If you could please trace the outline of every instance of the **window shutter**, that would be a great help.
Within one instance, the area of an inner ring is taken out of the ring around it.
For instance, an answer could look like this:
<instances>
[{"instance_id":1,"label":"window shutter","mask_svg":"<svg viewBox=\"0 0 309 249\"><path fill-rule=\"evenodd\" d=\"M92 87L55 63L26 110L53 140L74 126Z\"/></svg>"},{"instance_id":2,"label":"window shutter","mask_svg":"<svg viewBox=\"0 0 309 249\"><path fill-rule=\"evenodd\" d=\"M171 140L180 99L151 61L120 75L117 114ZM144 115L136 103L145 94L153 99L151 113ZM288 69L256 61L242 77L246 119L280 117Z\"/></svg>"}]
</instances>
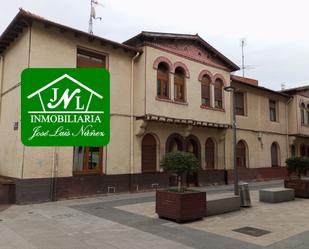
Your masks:
<instances>
[{"instance_id":1,"label":"window shutter","mask_svg":"<svg viewBox=\"0 0 309 249\"><path fill-rule=\"evenodd\" d=\"M237 167L246 167L246 149L245 144L241 141L237 143L236 150L236 155Z\"/></svg>"},{"instance_id":2,"label":"window shutter","mask_svg":"<svg viewBox=\"0 0 309 249\"><path fill-rule=\"evenodd\" d=\"M154 172L156 171L157 159L157 146L155 138L152 135L148 134L143 138L142 145L142 172Z\"/></svg>"},{"instance_id":3,"label":"window shutter","mask_svg":"<svg viewBox=\"0 0 309 249\"><path fill-rule=\"evenodd\" d=\"M209 85L202 84L202 98L209 98L210 96L210 90Z\"/></svg>"},{"instance_id":4,"label":"window shutter","mask_svg":"<svg viewBox=\"0 0 309 249\"><path fill-rule=\"evenodd\" d=\"M213 143L212 139L207 139L205 146L205 153L206 165L206 169L213 169L214 167L215 148L214 141Z\"/></svg>"},{"instance_id":5,"label":"window shutter","mask_svg":"<svg viewBox=\"0 0 309 249\"><path fill-rule=\"evenodd\" d=\"M94 53L85 51L81 51L79 50L77 54L77 68L104 68L106 67L105 60L106 59L104 55Z\"/></svg>"},{"instance_id":6,"label":"window shutter","mask_svg":"<svg viewBox=\"0 0 309 249\"><path fill-rule=\"evenodd\" d=\"M222 100L222 89L217 87L215 87L215 99L218 100Z\"/></svg>"}]
</instances>

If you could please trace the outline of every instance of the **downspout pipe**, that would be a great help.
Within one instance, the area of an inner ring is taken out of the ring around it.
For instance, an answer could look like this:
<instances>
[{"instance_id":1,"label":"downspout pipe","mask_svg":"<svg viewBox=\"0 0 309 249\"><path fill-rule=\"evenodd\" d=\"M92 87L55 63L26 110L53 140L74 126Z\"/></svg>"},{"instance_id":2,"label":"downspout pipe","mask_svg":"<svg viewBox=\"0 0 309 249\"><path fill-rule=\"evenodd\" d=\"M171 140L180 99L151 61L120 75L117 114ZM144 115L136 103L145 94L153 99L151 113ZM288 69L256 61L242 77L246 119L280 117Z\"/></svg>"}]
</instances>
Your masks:
<instances>
[{"instance_id":1,"label":"downspout pipe","mask_svg":"<svg viewBox=\"0 0 309 249\"><path fill-rule=\"evenodd\" d=\"M1 120L1 114L2 98L2 92L3 86L4 70L4 59L3 55L0 55L0 64L1 66L0 71L1 69L0 78L0 122Z\"/></svg>"},{"instance_id":2,"label":"downspout pipe","mask_svg":"<svg viewBox=\"0 0 309 249\"><path fill-rule=\"evenodd\" d=\"M289 104L293 99L293 97L290 97L286 103L286 109L285 107L286 113L285 117L286 121L286 148L287 158L289 158L289 117L288 113L289 115L288 107L289 109Z\"/></svg>"},{"instance_id":3,"label":"downspout pipe","mask_svg":"<svg viewBox=\"0 0 309 249\"><path fill-rule=\"evenodd\" d=\"M131 61L131 71L130 98L130 171L129 190L131 193L132 189L132 180L133 180L132 176L134 172L134 64L135 60L139 57L140 53L141 52L137 52Z\"/></svg>"}]
</instances>

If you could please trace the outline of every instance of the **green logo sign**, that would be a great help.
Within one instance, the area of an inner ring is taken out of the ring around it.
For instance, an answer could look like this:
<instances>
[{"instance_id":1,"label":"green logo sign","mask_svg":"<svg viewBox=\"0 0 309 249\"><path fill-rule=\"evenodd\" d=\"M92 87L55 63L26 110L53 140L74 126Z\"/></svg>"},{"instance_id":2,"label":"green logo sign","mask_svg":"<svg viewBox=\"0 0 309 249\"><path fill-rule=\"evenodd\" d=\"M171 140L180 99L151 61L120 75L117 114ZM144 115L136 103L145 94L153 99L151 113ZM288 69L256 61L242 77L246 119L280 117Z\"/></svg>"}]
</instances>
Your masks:
<instances>
[{"instance_id":1,"label":"green logo sign","mask_svg":"<svg viewBox=\"0 0 309 249\"><path fill-rule=\"evenodd\" d=\"M92 68L64 69L55 69L32 68L24 70L21 76L21 135L22 143L27 146L103 146L109 144L110 132L110 94L109 73L106 69Z\"/></svg>"}]
</instances>

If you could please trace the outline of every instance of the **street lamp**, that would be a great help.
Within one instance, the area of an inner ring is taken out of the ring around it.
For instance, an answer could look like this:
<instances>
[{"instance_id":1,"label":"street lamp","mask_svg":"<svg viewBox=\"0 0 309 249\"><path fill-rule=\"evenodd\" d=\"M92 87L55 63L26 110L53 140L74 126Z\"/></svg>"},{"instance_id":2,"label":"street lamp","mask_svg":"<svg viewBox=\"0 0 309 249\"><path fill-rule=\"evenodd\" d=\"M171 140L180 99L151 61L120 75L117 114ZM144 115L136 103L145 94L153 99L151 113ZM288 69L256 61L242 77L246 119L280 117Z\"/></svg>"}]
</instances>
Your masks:
<instances>
[{"instance_id":1,"label":"street lamp","mask_svg":"<svg viewBox=\"0 0 309 249\"><path fill-rule=\"evenodd\" d=\"M236 101L236 97L235 93L239 90L238 89L232 86L226 86L228 87L224 87L224 90L228 92L231 92L233 97L233 104L232 119L233 139L233 164L234 182L234 193L235 195L239 195L238 180L237 162L236 159L236 123L236 107L235 105Z\"/></svg>"}]
</instances>

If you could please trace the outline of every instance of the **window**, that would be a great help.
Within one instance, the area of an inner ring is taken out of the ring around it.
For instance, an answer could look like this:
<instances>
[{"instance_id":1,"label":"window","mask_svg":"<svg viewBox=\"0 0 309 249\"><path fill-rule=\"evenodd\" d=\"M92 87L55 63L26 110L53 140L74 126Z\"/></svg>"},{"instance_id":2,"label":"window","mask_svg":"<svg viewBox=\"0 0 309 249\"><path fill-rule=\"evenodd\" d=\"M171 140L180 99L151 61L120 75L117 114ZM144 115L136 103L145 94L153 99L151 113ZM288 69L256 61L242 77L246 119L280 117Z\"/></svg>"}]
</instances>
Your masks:
<instances>
[{"instance_id":1,"label":"window","mask_svg":"<svg viewBox=\"0 0 309 249\"><path fill-rule=\"evenodd\" d=\"M211 103L210 94L210 88L211 80L209 76L208 75L204 75L201 82L201 99L202 105L210 107Z\"/></svg>"},{"instance_id":2,"label":"window","mask_svg":"<svg viewBox=\"0 0 309 249\"><path fill-rule=\"evenodd\" d=\"M214 94L215 96L215 108L223 109L223 81L221 79L217 79L215 82Z\"/></svg>"},{"instance_id":3,"label":"window","mask_svg":"<svg viewBox=\"0 0 309 249\"><path fill-rule=\"evenodd\" d=\"M241 167L245 168L246 166L246 146L244 142L245 141L239 141L236 146L236 159L237 167Z\"/></svg>"},{"instance_id":4,"label":"window","mask_svg":"<svg viewBox=\"0 0 309 249\"><path fill-rule=\"evenodd\" d=\"M184 151L186 149L185 146L185 142L182 136L176 133L175 133L171 135L167 138L166 145L166 152Z\"/></svg>"},{"instance_id":5,"label":"window","mask_svg":"<svg viewBox=\"0 0 309 249\"><path fill-rule=\"evenodd\" d=\"M304 144L302 144L300 148L300 156L305 157L306 155L306 145Z\"/></svg>"},{"instance_id":6,"label":"window","mask_svg":"<svg viewBox=\"0 0 309 249\"><path fill-rule=\"evenodd\" d=\"M201 156L201 147L199 139L196 136L192 135L191 135L186 138L186 151L189 152L193 153L198 160L200 160Z\"/></svg>"},{"instance_id":7,"label":"window","mask_svg":"<svg viewBox=\"0 0 309 249\"><path fill-rule=\"evenodd\" d=\"M168 99L169 97L169 70L168 66L164 63L161 62L158 66L157 73L157 97L162 98Z\"/></svg>"},{"instance_id":8,"label":"window","mask_svg":"<svg viewBox=\"0 0 309 249\"><path fill-rule=\"evenodd\" d=\"M235 94L235 105L236 115L245 115L245 104L244 93L242 92L237 92L233 93Z\"/></svg>"},{"instance_id":9,"label":"window","mask_svg":"<svg viewBox=\"0 0 309 249\"><path fill-rule=\"evenodd\" d=\"M92 52L82 50L78 49L77 54L77 68L105 68L106 66L106 58L104 55Z\"/></svg>"},{"instance_id":10,"label":"window","mask_svg":"<svg viewBox=\"0 0 309 249\"><path fill-rule=\"evenodd\" d=\"M75 147L74 150L74 164L73 171L76 173L102 173L102 167L103 151L103 147Z\"/></svg>"},{"instance_id":11,"label":"window","mask_svg":"<svg viewBox=\"0 0 309 249\"><path fill-rule=\"evenodd\" d=\"M295 145L291 145L291 156L294 156L292 157L296 156L296 146Z\"/></svg>"},{"instance_id":12,"label":"window","mask_svg":"<svg viewBox=\"0 0 309 249\"><path fill-rule=\"evenodd\" d=\"M175 71L174 80L174 98L176 101L180 101L184 102L185 100L185 73L183 69L179 67L177 67Z\"/></svg>"},{"instance_id":13,"label":"window","mask_svg":"<svg viewBox=\"0 0 309 249\"><path fill-rule=\"evenodd\" d=\"M277 120L277 102L273 100L269 100L269 107L270 121L272 121L276 122Z\"/></svg>"},{"instance_id":14,"label":"window","mask_svg":"<svg viewBox=\"0 0 309 249\"><path fill-rule=\"evenodd\" d=\"M215 145L214 141L210 138L208 138L205 144L205 153L206 169L214 169L215 167Z\"/></svg>"},{"instance_id":15,"label":"window","mask_svg":"<svg viewBox=\"0 0 309 249\"><path fill-rule=\"evenodd\" d=\"M301 114L301 124L304 124L305 122L305 105L303 102L301 105L301 110L300 108Z\"/></svg>"},{"instance_id":16,"label":"window","mask_svg":"<svg viewBox=\"0 0 309 249\"><path fill-rule=\"evenodd\" d=\"M274 142L273 144L272 142L271 149L271 163L272 167L278 167L279 165L279 146L278 144Z\"/></svg>"},{"instance_id":17,"label":"window","mask_svg":"<svg viewBox=\"0 0 309 249\"><path fill-rule=\"evenodd\" d=\"M103 151L103 147L74 147L74 158L73 169L74 173L102 173ZM106 56L95 52L78 49L77 52L77 68L106 68Z\"/></svg>"},{"instance_id":18,"label":"window","mask_svg":"<svg viewBox=\"0 0 309 249\"><path fill-rule=\"evenodd\" d=\"M155 172L157 167L157 144L156 140L153 135L149 134L145 135L142 141L142 172Z\"/></svg>"}]
</instances>

